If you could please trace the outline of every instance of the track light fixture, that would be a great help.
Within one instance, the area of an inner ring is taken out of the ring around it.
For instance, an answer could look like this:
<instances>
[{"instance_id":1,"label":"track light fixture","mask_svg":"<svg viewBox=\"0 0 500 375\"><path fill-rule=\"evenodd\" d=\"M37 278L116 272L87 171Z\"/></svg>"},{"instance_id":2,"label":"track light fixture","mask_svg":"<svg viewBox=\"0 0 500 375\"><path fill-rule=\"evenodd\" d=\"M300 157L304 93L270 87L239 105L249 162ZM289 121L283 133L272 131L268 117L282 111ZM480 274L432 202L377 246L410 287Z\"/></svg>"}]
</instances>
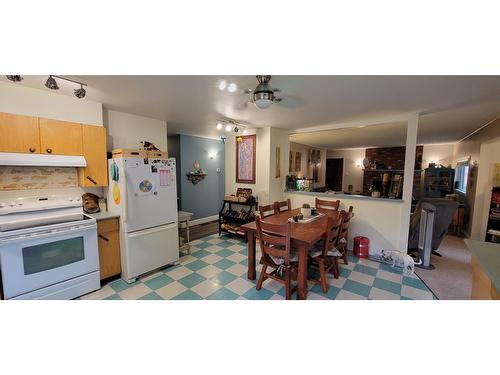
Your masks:
<instances>
[{"instance_id":1,"label":"track light fixture","mask_svg":"<svg viewBox=\"0 0 500 375\"><path fill-rule=\"evenodd\" d=\"M244 135L248 133L247 132L246 125L244 125L233 120L229 120L226 119L222 120L217 120L216 123L216 128L217 130L221 130L224 128L226 132L229 132L234 131L234 133L238 133L241 131Z\"/></svg>"},{"instance_id":2,"label":"track light fixture","mask_svg":"<svg viewBox=\"0 0 500 375\"><path fill-rule=\"evenodd\" d=\"M52 90L56 90L60 89L54 77L70 82L80 85L80 88L76 89L74 89L74 96L80 99L84 98L86 95L86 91L83 86L87 86L87 84L69 79L61 76L54 75L50 75L45 84L46 87Z\"/></svg>"},{"instance_id":3,"label":"track light fixture","mask_svg":"<svg viewBox=\"0 0 500 375\"><path fill-rule=\"evenodd\" d=\"M19 82L23 80L23 77L20 75L7 75L6 78L13 82Z\"/></svg>"},{"instance_id":4,"label":"track light fixture","mask_svg":"<svg viewBox=\"0 0 500 375\"><path fill-rule=\"evenodd\" d=\"M54 79L52 75L50 75L45 84L46 87L52 90L58 90L59 88L59 87L55 79Z\"/></svg>"},{"instance_id":5,"label":"track light fixture","mask_svg":"<svg viewBox=\"0 0 500 375\"><path fill-rule=\"evenodd\" d=\"M78 98L80 99L84 98L86 94L86 90L82 87L84 86L82 84L81 87L79 89L75 89L74 91L74 95Z\"/></svg>"}]
</instances>

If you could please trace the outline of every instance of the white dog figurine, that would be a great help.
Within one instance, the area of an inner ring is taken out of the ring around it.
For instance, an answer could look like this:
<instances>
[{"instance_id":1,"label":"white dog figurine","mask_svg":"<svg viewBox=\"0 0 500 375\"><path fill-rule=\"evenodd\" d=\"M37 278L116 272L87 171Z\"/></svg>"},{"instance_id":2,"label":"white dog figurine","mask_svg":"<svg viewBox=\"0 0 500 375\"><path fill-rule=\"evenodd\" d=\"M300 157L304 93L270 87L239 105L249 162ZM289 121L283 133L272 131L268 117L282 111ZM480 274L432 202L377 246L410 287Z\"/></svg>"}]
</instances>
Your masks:
<instances>
[{"instance_id":1,"label":"white dog figurine","mask_svg":"<svg viewBox=\"0 0 500 375\"><path fill-rule=\"evenodd\" d=\"M421 260L417 263L413 259L410 255L407 254L400 251L394 250L382 250L381 255L383 260L388 262L392 262L392 267L396 266L396 265L403 268L403 273L411 276L414 272L414 268L415 264L419 264L423 264Z\"/></svg>"}]
</instances>

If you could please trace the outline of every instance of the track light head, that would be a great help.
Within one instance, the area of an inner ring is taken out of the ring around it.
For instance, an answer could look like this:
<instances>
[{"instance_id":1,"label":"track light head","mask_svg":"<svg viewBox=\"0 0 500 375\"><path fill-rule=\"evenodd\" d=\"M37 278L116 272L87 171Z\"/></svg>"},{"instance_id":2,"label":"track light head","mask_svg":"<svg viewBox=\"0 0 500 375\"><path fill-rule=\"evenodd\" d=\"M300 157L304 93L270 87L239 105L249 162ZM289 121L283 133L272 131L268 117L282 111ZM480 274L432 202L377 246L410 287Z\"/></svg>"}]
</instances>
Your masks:
<instances>
[{"instance_id":1,"label":"track light head","mask_svg":"<svg viewBox=\"0 0 500 375\"><path fill-rule=\"evenodd\" d=\"M59 87L55 79L50 75L45 84L46 87L52 90L58 90L59 88Z\"/></svg>"},{"instance_id":2,"label":"track light head","mask_svg":"<svg viewBox=\"0 0 500 375\"><path fill-rule=\"evenodd\" d=\"M86 94L86 90L83 87L83 85L81 85L81 88L77 89L74 90L74 95L78 98L80 99L85 98Z\"/></svg>"},{"instance_id":3,"label":"track light head","mask_svg":"<svg viewBox=\"0 0 500 375\"><path fill-rule=\"evenodd\" d=\"M20 75L7 75L6 78L13 82L19 82L23 80L23 77Z\"/></svg>"}]
</instances>

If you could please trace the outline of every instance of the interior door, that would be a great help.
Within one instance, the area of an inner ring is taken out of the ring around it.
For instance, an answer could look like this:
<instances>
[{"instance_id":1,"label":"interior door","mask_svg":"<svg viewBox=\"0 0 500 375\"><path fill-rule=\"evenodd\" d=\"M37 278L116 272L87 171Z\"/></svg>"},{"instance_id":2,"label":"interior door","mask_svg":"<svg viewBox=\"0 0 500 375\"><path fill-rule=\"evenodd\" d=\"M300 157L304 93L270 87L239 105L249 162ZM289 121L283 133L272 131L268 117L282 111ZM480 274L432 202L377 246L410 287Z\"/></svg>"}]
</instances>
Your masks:
<instances>
[{"instance_id":1,"label":"interior door","mask_svg":"<svg viewBox=\"0 0 500 375\"><path fill-rule=\"evenodd\" d=\"M162 225L177 222L177 207L175 171L175 162L170 159L159 160L136 158L123 158L123 167L125 175L126 193L126 211L125 232L131 232Z\"/></svg>"},{"instance_id":2,"label":"interior door","mask_svg":"<svg viewBox=\"0 0 500 375\"><path fill-rule=\"evenodd\" d=\"M8 113L0 113L0 152L27 153L40 153L39 125L37 117L17 115Z\"/></svg>"},{"instance_id":3,"label":"interior door","mask_svg":"<svg viewBox=\"0 0 500 375\"><path fill-rule=\"evenodd\" d=\"M41 118L39 118L40 134L40 141L41 153L63 155L83 155L82 144L82 125L78 123L74 123L63 121Z\"/></svg>"},{"instance_id":4,"label":"interior door","mask_svg":"<svg viewBox=\"0 0 500 375\"><path fill-rule=\"evenodd\" d=\"M326 188L329 190L342 191L343 170L343 166L344 158L329 158L326 162Z\"/></svg>"}]
</instances>

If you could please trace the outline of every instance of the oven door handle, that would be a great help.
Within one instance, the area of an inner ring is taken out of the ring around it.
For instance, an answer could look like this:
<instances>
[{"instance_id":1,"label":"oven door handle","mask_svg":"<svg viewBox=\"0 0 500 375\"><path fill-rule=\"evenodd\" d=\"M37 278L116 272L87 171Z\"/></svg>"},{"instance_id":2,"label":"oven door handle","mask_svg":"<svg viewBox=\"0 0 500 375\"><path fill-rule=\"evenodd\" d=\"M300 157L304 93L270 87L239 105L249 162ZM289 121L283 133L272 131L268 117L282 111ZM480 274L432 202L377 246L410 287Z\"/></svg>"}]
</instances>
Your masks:
<instances>
[{"instance_id":1,"label":"oven door handle","mask_svg":"<svg viewBox=\"0 0 500 375\"><path fill-rule=\"evenodd\" d=\"M47 231L36 232L29 234L17 236L7 237L0 240L0 244L36 239L40 239L50 237L56 234L58 235L62 235L74 233L80 233L92 229L93 225L89 226L85 226L68 228L60 229L55 229Z\"/></svg>"}]
</instances>

